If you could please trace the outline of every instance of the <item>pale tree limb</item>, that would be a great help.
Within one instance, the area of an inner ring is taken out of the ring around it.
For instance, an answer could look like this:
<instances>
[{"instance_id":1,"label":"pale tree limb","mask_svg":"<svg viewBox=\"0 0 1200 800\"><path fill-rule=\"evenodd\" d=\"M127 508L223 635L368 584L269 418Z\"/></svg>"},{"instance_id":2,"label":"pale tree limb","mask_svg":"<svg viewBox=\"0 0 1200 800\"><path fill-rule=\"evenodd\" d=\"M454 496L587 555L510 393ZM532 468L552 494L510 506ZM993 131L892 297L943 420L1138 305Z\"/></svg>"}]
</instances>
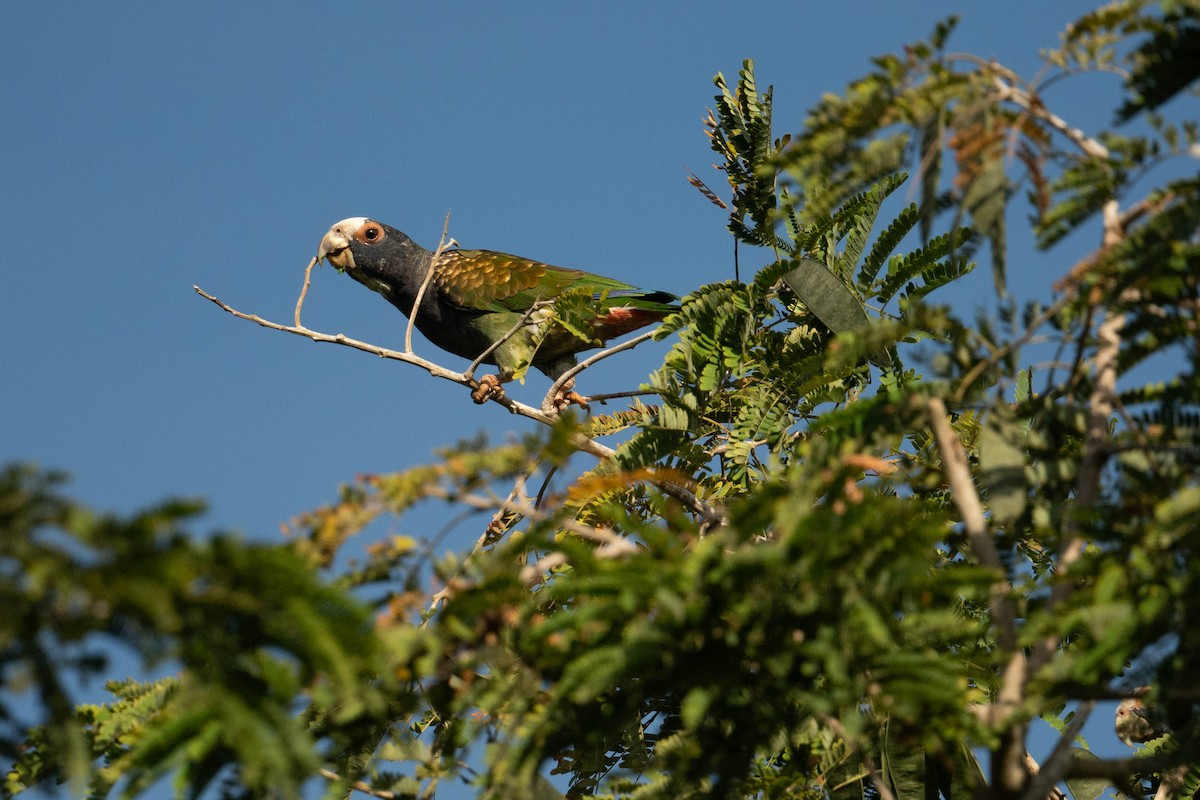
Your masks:
<instances>
[{"instance_id":1,"label":"pale tree limb","mask_svg":"<svg viewBox=\"0 0 1200 800\"><path fill-rule=\"evenodd\" d=\"M267 320L258 316L239 311L197 286L192 286L195 292L237 318L252 322L266 328L302 336L317 342L331 343L349 347L387 359L400 361L414 365L427 371L430 375L466 385L462 375L413 354L388 349L350 338L342 334L328 334L313 330L301 325L289 326ZM540 419L545 416L533 407L525 406L535 419ZM520 408L513 413L523 413ZM519 408L522 404L514 402Z\"/></svg>"},{"instance_id":2,"label":"pale tree limb","mask_svg":"<svg viewBox=\"0 0 1200 800\"><path fill-rule=\"evenodd\" d=\"M511 512L502 507L496 510L488 524L468 555L467 560L483 549L487 545L496 543L520 518L515 512ZM530 499L525 487L529 479L537 469L536 464L532 469L518 476L508 497L506 502L520 502L524 504L530 504Z\"/></svg>"},{"instance_id":3,"label":"pale tree limb","mask_svg":"<svg viewBox=\"0 0 1200 800\"><path fill-rule=\"evenodd\" d=\"M1103 470L1108 458L1108 424L1116 406L1117 361L1125 319L1124 315L1106 308L1099 293L1095 291L1090 299L1091 308L1098 314L1097 342L1092 369L1095 383L1087 404L1087 424L1083 452L1075 485L1073 507L1064 531L1064 544L1055 565L1055 581L1044 609L1044 614L1051 615L1073 594L1072 568L1082 556L1088 543L1080 522L1099 500ZM1032 90L1021 89L1009 73L1008 81L997 72L993 77L997 102L1010 102L1064 136L1089 158L1108 161L1112 156L1107 147L1049 110ZM1078 276L1125 240L1125 226L1142 213L1152 213L1150 206L1121 214L1117 198L1110 198L1102 207L1103 236L1100 249L1070 272L1063 289L1071 296L1078 285ZM1051 635L1043 638L1031 648L1027 658L1022 652L1014 652L1002 684L1001 695L1011 689L1016 702L1023 700L1028 679L1052 659L1062 644L1061 637ZM1057 779L1056 774L1078 766L1072 762L1043 770L1046 776L1032 781L1042 794L1046 783ZM1006 770L1001 781L1002 789L1014 791L1022 785L1015 773ZM1001 735L1010 749L1025 734L1015 725ZM1013 761L1011 751L1003 754L1008 761ZM1009 687L1010 678L1019 685ZM1060 747L1067 741L1064 734Z\"/></svg>"},{"instance_id":4,"label":"pale tree limb","mask_svg":"<svg viewBox=\"0 0 1200 800\"><path fill-rule=\"evenodd\" d=\"M950 424L947 408L939 397L930 397L925 400L927 414L942 460L952 497L960 513L969 544L980 564L990 569L1003 571L1004 567L989 530L983 506L973 481L964 448ZM1017 643L1016 615L1011 596L1011 584L1005 577L992 585L990 607L992 617L997 626L1000 644L1007 649L1015 650Z\"/></svg>"},{"instance_id":5,"label":"pale tree limb","mask_svg":"<svg viewBox=\"0 0 1200 800\"><path fill-rule=\"evenodd\" d=\"M536 563L523 567L520 572L519 578L524 585L532 587L544 579L545 575L555 569L568 564L566 554L556 551L540 557Z\"/></svg>"},{"instance_id":6,"label":"pale tree limb","mask_svg":"<svg viewBox=\"0 0 1200 800\"><path fill-rule=\"evenodd\" d=\"M973 481L964 449L949 422L947 410L941 398L931 397L926 400L926 409L953 499L963 519L964 530L972 550L982 566L1003 572L1003 566L987 523L983 506ZM986 709L986 722L993 726L1002 727L1021 704L1028 675L1026 656L1018 641L1015 607L1011 595L1011 584L1005 575L993 583L989 592L989 609L997 630L997 642L1011 656L1004 670L996 702ZM1010 790L1022 786L1028 774L1024 761L1026 751L1024 727L1013 723L1001 731L1001 744L993 758L992 770L998 779L993 782Z\"/></svg>"},{"instance_id":7,"label":"pale tree limb","mask_svg":"<svg viewBox=\"0 0 1200 800\"><path fill-rule=\"evenodd\" d=\"M249 321L267 328L305 337L317 342L331 343L349 347L387 359L399 361L419 367L433 376L454 382L470 388L477 386L474 380L463 373L453 371L411 353L392 350L350 338L342 334L327 334L299 326L282 325L236 309L195 285L194 291L237 318ZM724 509L704 503L689 490L668 479L653 482L664 493L678 500L704 520L708 526L725 524L728 516ZM551 426L559 419L559 413L549 413L512 399L507 393L491 399L514 414ZM616 450L577 432L570 435L569 441L573 447L601 459L607 459L616 455ZM627 343L621 343L595 354L584 362L588 366L649 339L649 334L644 334Z\"/></svg>"},{"instance_id":8,"label":"pale tree limb","mask_svg":"<svg viewBox=\"0 0 1200 800\"><path fill-rule=\"evenodd\" d=\"M1056 582L1046 603L1045 612L1051 614L1070 597L1073 590L1072 582L1068 577L1071 568L1085 552L1088 540L1081 530L1080 518L1100 500L1102 473L1109 456L1109 422L1117 406L1117 373L1122 331L1126 321L1123 313L1106 309L1097 299L1096 306L1100 314L1095 355L1093 362L1094 385L1087 404L1087 424L1082 455L1074 489L1074 513L1068 516L1065 531L1066 543L1056 564ZM1103 208L1104 235L1103 248L1115 247L1124 236L1116 199L1107 201ZM1044 639L1033 648L1030 657L1031 670L1037 670L1051 659L1059 646L1058 637L1051 636Z\"/></svg>"},{"instance_id":9,"label":"pale tree limb","mask_svg":"<svg viewBox=\"0 0 1200 800\"><path fill-rule=\"evenodd\" d=\"M608 558L638 552L639 548L633 541L608 529L586 525L571 520L555 519L552 515L535 508L527 503L486 497L481 495L453 492L440 487L431 487L424 492L426 497L451 500L476 509L488 511L495 510L509 511L535 521L553 521L556 526L581 538L606 548L605 554Z\"/></svg>"},{"instance_id":10,"label":"pale tree limb","mask_svg":"<svg viewBox=\"0 0 1200 800\"><path fill-rule=\"evenodd\" d=\"M327 334L300 326L286 326L237 310L195 285L194 291L237 318L249 321L266 328L302 336L316 342L331 343L349 347L387 359L399 361L417 366L435 377L451 381L473 389L473 381L462 373L456 372L409 352L397 351L353 339L342 334ZM547 414L539 409L517 401L506 395L492 399L512 413L549 425L554 424L558 415ZM600 458L607 458L614 454L615 450L581 435L576 435L571 443L579 449Z\"/></svg>"},{"instance_id":11,"label":"pale tree limb","mask_svg":"<svg viewBox=\"0 0 1200 800\"><path fill-rule=\"evenodd\" d=\"M1067 795L1060 790L1057 786L1052 785L1045 795L1045 800L1068 800ZM1040 771L1040 767L1027 751L1024 758L1027 771L1036 778ZM1031 792L1026 794L1032 796Z\"/></svg>"},{"instance_id":12,"label":"pale tree limb","mask_svg":"<svg viewBox=\"0 0 1200 800\"><path fill-rule=\"evenodd\" d=\"M1031 115L1041 120L1069 139L1089 156L1107 160L1110 156L1109 150L1099 141L1086 135L1083 131L1073 126L1052 112L1031 92L1021 89L997 75L993 80L997 91L996 100L1000 102L1010 101Z\"/></svg>"}]
</instances>

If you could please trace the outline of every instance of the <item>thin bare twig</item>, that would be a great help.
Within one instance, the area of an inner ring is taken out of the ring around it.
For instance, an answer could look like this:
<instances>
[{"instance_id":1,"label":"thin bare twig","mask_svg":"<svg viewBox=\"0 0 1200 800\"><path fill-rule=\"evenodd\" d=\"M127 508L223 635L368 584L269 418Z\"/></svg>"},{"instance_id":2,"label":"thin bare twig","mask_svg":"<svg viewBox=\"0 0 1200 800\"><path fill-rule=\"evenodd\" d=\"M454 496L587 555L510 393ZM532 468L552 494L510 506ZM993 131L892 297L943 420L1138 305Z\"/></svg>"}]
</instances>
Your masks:
<instances>
[{"instance_id":1,"label":"thin bare twig","mask_svg":"<svg viewBox=\"0 0 1200 800\"><path fill-rule=\"evenodd\" d=\"M552 385L542 401L541 408L544 413L551 413L554 407L554 400L577 374L598 362L620 352L631 349L652 338L658 330L656 329L644 333L594 354L573 366L561 375Z\"/></svg>"},{"instance_id":2,"label":"thin bare twig","mask_svg":"<svg viewBox=\"0 0 1200 800\"><path fill-rule=\"evenodd\" d=\"M939 397L928 397L925 402L931 428L941 454L946 477L951 489L952 497L962 517L967 538L976 557L982 565L991 569L1003 570L1003 565L989 531L983 506L973 481L963 446L951 427L945 403ZM1014 617L1008 603L1002 603L1000 608L993 609L993 617L1002 629L1002 634L1012 637L1005 646L1012 647L1016 644ZM1009 585L1006 579L1003 583L1003 595L1007 597Z\"/></svg>"},{"instance_id":3,"label":"thin bare twig","mask_svg":"<svg viewBox=\"0 0 1200 800\"><path fill-rule=\"evenodd\" d=\"M523 567L520 572L519 578L524 585L531 587L543 579L544 575L554 569L568 564L566 555L556 551L540 557L536 563Z\"/></svg>"},{"instance_id":4,"label":"thin bare twig","mask_svg":"<svg viewBox=\"0 0 1200 800\"><path fill-rule=\"evenodd\" d=\"M1073 589L1072 581L1067 578L1070 569L1084 553L1088 540L1081 529L1081 515L1099 500L1101 477L1110 454L1108 447L1110 440L1108 426L1117 404L1116 384L1122 332L1126 321L1123 313L1097 305L1101 320L1097 329L1096 351L1093 362L1094 385L1087 404L1087 424L1082 455L1076 479L1074 494L1075 513L1069 516L1064 533L1066 541L1056 567L1057 581L1051 591L1045 610L1048 615L1068 599ZM1103 208L1104 233L1103 248L1115 247L1124 235L1120 220L1118 203L1115 199L1107 201ZM1035 670L1049 661L1057 650L1058 637L1046 637L1032 649L1030 660L1031 669Z\"/></svg>"},{"instance_id":5,"label":"thin bare twig","mask_svg":"<svg viewBox=\"0 0 1200 800\"><path fill-rule=\"evenodd\" d=\"M472 381L466 376L410 353L392 350L350 338L342 334L328 334L312 330L302 326L288 326L237 310L197 286L192 286L195 292L237 318L249 321L267 328L305 337L317 342L337 344L349 347L387 359L400 361L420 367L433 376L454 382L472 388ZM512 399L507 394L491 399L513 413L549 425L555 422L557 415L549 415L536 408ZM571 444L578 449L600 458L609 458L615 453L613 449L578 433L571 437Z\"/></svg>"},{"instance_id":6,"label":"thin bare twig","mask_svg":"<svg viewBox=\"0 0 1200 800\"><path fill-rule=\"evenodd\" d=\"M311 274L313 269L317 263L317 258L315 257L310 260L305 272L304 282L296 304L294 317L295 327L302 328L301 317L301 311L306 295L311 283Z\"/></svg>"},{"instance_id":7,"label":"thin bare twig","mask_svg":"<svg viewBox=\"0 0 1200 800\"><path fill-rule=\"evenodd\" d=\"M1083 257L1061 278L1052 287L1057 291L1069 292L1073 297L1086 278L1124 238L1124 232L1134 223L1144 216L1156 216L1173 203L1176 199L1176 195L1170 191L1157 198L1145 198L1131 206L1113 220L1106 221L1106 239L1109 243ZM1120 232L1121 236L1109 237L1107 231L1110 224L1113 230Z\"/></svg>"},{"instance_id":8,"label":"thin bare twig","mask_svg":"<svg viewBox=\"0 0 1200 800\"><path fill-rule=\"evenodd\" d=\"M448 243L446 238L450 216L449 210L444 222L442 235L439 244L432 257L424 279L415 297L412 309L408 317L405 339L405 353L413 354L412 343L412 335L417 315L423 298L433 278L438 260L446 248L455 242L452 238Z\"/></svg>"},{"instance_id":9,"label":"thin bare twig","mask_svg":"<svg viewBox=\"0 0 1200 800\"><path fill-rule=\"evenodd\" d=\"M989 357L975 364L961 379L953 397L955 402L962 402L971 384L988 368L998 363L1009 354L1026 345L1036 337L1039 329L1051 320L1069 303L1072 298L1064 295L1043 310L1026 328L1020 336L996 349Z\"/></svg>"},{"instance_id":10,"label":"thin bare twig","mask_svg":"<svg viewBox=\"0 0 1200 800\"><path fill-rule=\"evenodd\" d=\"M631 398L652 395L657 395L657 392L650 390L630 390L630 391L606 393L590 395L585 398L590 402L594 402L604 404L609 400Z\"/></svg>"},{"instance_id":11,"label":"thin bare twig","mask_svg":"<svg viewBox=\"0 0 1200 800\"><path fill-rule=\"evenodd\" d=\"M383 800L394 800L401 796L394 792L386 790L378 789L362 781L357 780L346 782L353 790L358 791ZM345 782L344 778L335 772L322 768L317 771L321 776L331 781L340 783Z\"/></svg>"},{"instance_id":12,"label":"thin bare twig","mask_svg":"<svg viewBox=\"0 0 1200 800\"><path fill-rule=\"evenodd\" d=\"M1089 156L1107 160L1110 156L1109 150L1103 144L1067 122L1052 112L1032 93L1019 88L1014 83L1008 83L998 75L993 80L997 93L997 102L1010 101L1044 122L1068 138Z\"/></svg>"},{"instance_id":13,"label":"thin bare twig","mask_svg":"<svg viewBox=\"0 0 1200 800\"><path fill-rule=\"evenodd\" d=\"M1069 723L1064 728L1056 745L1040 771L1036 769L1032 770L1034 776L1025 793L1023 800L1042 800L1058 791L1056 785L1066 774L1074 758L1073 748L1075 739L1096 706L1095 700L1088 700L1080 703Z\"/></svg>"},{"instance_id":14,"label":"thin bare twig","mask_svg":"<svg viewBox=\"0 0 1200 800\"><path fill-rule=\"evenodd\" d=\"M462 375L413 354L392 350L356 340L341 334L328 334L312 330L302 326L288 326L237 310L197 286L192 286L195 292L237 318L249 321L264 327L305 337L317 342L333 343L370 353L386 359L402 361L420 367L434 376L467 385ZM526 405L533 418L538 419L543 416L540 411ZM522 405L514 402L518 406Z\"/></svg>"},{"instance_id":15,"label":"thin bare twig","mask_svg":"<svg viewBox=\"0 0 1200 800\"><path fill-rule=\"evenodd\" d=\"M885 781L874 763L874 760L869 753L862 753L863 763L868 772L873 785L881 800L898 800Z\"/></svg>"},{"instance_id":16,"label":"thin bare twig","mask_svg":"<svg viewBox=\"0 0 1200 800\"><path fill-rule=\"evenodd\" d=\"M493 342L479 355L475 358L463 374L473 381L475 372L482 364L490 356L500 347L519 333L539 307L538 303L533 303L522 315L516 324L503 335Z\"/></svg>"}]
</instances>

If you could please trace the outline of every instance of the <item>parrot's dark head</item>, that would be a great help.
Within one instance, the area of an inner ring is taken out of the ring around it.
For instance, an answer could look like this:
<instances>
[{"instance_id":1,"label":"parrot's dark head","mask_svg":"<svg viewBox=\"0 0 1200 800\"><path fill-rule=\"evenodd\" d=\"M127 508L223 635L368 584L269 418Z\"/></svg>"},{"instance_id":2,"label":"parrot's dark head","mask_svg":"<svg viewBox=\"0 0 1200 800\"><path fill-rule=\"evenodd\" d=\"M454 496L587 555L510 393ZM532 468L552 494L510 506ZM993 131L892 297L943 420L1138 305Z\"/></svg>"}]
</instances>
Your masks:
<instances>
[{"instance_id":1,"label":"parrot's dark head","mask_svg":"<svg viewBox=\"0 0 1200 800\"><path fill-rule=\"evenodd\" d=\"M326 261L340 271L347 272L356 280L381 294L393 303L407 301L404 311L411 307L411 299L427 268L431 253L418 245L401 231L366 217L352 217L335 223L321 240L317 256L318 261Z\"/></svg>"}]
</instances>

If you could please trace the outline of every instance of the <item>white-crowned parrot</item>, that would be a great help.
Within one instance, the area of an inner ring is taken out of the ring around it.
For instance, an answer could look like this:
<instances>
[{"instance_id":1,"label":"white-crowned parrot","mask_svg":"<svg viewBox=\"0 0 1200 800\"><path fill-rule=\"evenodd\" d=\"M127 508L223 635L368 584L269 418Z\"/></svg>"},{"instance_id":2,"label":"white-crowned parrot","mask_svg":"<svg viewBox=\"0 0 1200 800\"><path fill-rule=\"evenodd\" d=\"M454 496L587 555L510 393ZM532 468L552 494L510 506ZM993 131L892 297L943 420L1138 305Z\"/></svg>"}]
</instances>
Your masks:
<instances>
[{"instance_id":1,"label":"white-crowned parrot","mask_svg":"<svg viewBox=\"0 0 1200 800\"><path fill-rule=\"evenodd\" d=\"M678 309L677 297L662 291L645 291L614 279L489 250L446 249L433 267L433 278L416 313L415 327L435 346L472 361L503 339L483 361L498 366L500 375L484 375L472 396L479 403L502 393L501 385L532 365L555 381L576 363L575 353L596 347L607 340L657 322ZM407 316L413 309L418 291L428 272L434 254L395 228L365 217L352 217L334 224L321 240L317 256L377 292ZM554 301L566 292L591 295L597 305L590 319L590 341L554 322ZM580 396L570 393L569 400L580 403ZM520 324L519 332L509 335Z\"/></svg>"}]
</instances>

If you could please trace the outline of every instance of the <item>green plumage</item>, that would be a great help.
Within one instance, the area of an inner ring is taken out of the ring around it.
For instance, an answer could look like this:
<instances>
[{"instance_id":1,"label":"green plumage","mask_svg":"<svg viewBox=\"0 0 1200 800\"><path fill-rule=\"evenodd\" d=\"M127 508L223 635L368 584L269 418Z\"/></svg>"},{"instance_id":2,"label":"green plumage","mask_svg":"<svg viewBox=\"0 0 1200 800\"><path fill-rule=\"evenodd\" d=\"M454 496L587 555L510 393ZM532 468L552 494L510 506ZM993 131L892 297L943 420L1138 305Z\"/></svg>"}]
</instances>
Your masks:
<instances>
[{"instance_id":1,"label":"green plumage","mask_svg":"<svg viewBox=\"0 0 1200 800\"><path fill-rule=\"evenodd\" d=\"M416 313L416 327L437 346L473 361L488 351L483 361L500 367L500 381L521 377L530 365L556 379L575 363L575 353L602 345L604 341L659 321L679 308L675 296L662 292L645 291L614 279L489 250L449 250L438 256L430 285ZM351 218L334 225L323 240L318 255L382 295L406 315L412 313L419 287L427 275L434 255L398 230L366 218Z\"/></svg>"}]
</instances>

